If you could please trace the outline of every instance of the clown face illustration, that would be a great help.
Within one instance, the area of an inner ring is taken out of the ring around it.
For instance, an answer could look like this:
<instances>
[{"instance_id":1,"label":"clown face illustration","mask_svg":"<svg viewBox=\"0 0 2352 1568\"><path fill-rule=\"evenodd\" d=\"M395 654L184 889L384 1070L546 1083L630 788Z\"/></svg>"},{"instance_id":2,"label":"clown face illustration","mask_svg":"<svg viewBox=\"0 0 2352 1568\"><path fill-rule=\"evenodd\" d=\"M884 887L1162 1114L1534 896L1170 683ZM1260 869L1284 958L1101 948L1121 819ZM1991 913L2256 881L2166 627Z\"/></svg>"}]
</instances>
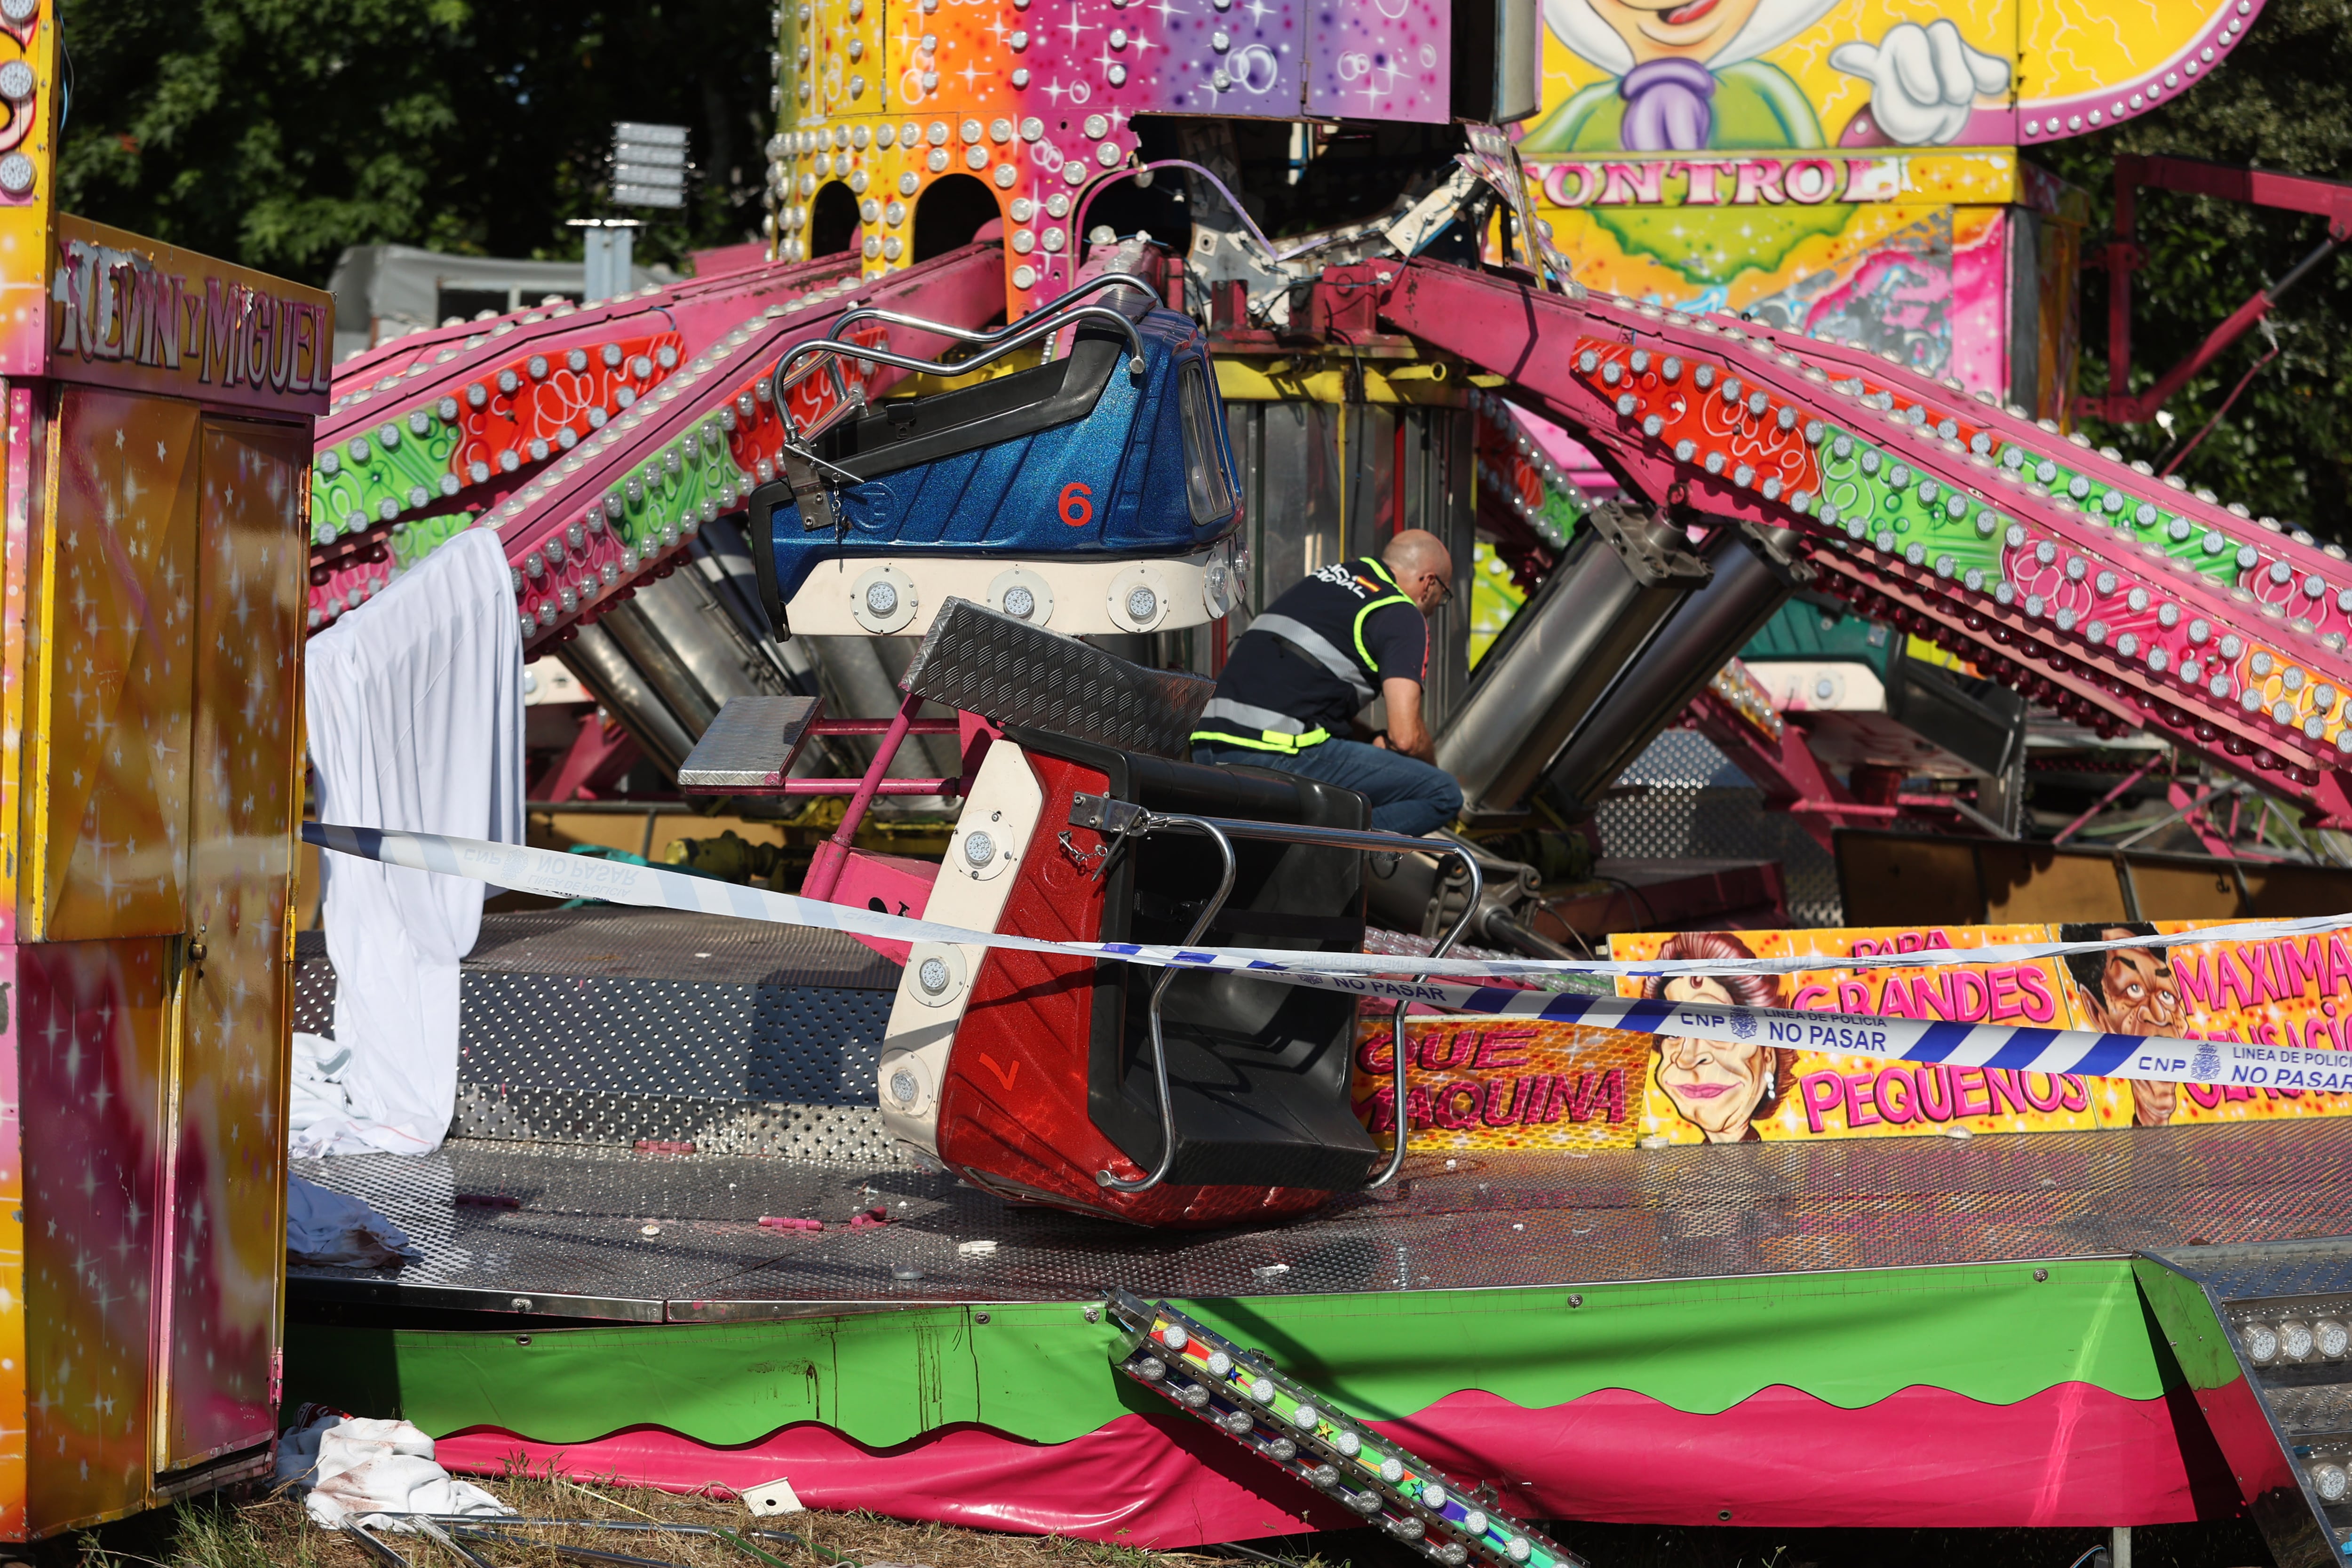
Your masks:
<instances>
[{"instance_id":1,"label":"clown face illustration","mask_svg":"<svg viewBox=\"0 0 2352 1568\"><path fill-rule=\"evenodd\" d=\"M2145 1037L2172 1035L2181 1026L2185 1013L2168 953L2162 949L2126 947L2108 952L2070 954L2065 961L2088 1024L2102 1032ZM2159 1126L2168 1123L2179 1111L2179 1085L2132 1080L2135 1125ZM2070 924L2061 926L2061 939L2067 942L2116 941L2155 934L2155 926L2145 922L2119 922L2103 925Z\"/></svg>"},{"instance_id":2,"label":"clown face illustration","mask_svg":"<svg viewBox=\"0 0 2352 1568\"><path fill-rule=\"evenodd\" d=\"M1679 56L1703 62L1723 51L1754 17L1762 0L1692 0L1675 5L1636 5L1622 0L1590 0L1590 8L1623 41L1636 64Z\"/></svg>"},{"instance_id":3,"label":"clown face illustration","mask_svg":"<svg viewBox=\"0 0 2352 1568\"><path fill-rule=\"evenodd\" d=\"M1669 5L1619 0L1545 0L1547 26L1574 52L1616 79L1584 88L1535 127L1520 146L1524 153L1811 148L1827 141L1811 104L1788 74L1758 58L1811 28L1832 9L1836 0L1690 0ZM2005 93L2011 75L2009 61L1970 47L1952 21L1939 17L1925 26L1897 22L1874 44L1848 40L1831 52L1832 66L1872 82L1872 104L1845 127L1843 142L1948 145L1962 137L1979 96Z\"/></svg>"}]
</instances>

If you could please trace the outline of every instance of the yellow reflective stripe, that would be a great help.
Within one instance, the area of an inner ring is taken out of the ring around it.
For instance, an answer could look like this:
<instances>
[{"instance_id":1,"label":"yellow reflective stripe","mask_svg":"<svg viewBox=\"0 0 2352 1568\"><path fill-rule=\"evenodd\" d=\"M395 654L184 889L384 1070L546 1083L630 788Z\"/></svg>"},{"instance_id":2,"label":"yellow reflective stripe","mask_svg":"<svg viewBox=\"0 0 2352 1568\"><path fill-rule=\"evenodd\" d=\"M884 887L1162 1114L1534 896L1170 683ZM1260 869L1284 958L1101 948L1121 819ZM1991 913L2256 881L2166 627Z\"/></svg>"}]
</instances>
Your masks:
<instances>
[{"instance_id":1,"label":"yellow reflective stripe","mask_svg":"<svg viewBox=\"0 0 2352 1568\"><path fill-rule=\"evenodd\" d=\"M1328 740L1330 736L1328 729L1318 728L1297 736L1271 730L1258 731L1255 737L1209 731L1192 732L1189 738L1194 743L1206 742L1228 744L1244 749L1290 754Z\"/></svg>"},{"instance_id":2,"label":"yellow reflective stripe","mask_svg":"<svg viewBox=\"0 0 2352 1568\"><path fill-rule=\"evenodd\" d=\"M1362 607L1356 617L1352 630L1356 648L1365 670L1377 680L1380 676L1362 637L1362 628L1365 618L1375 610L1394 604L1414 604L1412 600L1400 592L1375 599ZM1364 558L1363 563L1370 568L1373 574L1392 589L1398 589L1397 582L1379 558Z\"/></svg>"},{"instance_id":3,"label":"yellow reflective stripe","mask_svg":"<svg viewBox=\"0 0 2352 1568\"><path fill-rule=\"evenodd\" d=\"M1373 611L1392 605L1411 605L1415 603L1409 597L1400 594L1373 600L1360 609L1355 620L1353 630L1355 646L1364 668L1375 679L1380 679L1380 673L1362 637L1364 621Z\"/></svg>"}]
</instances>

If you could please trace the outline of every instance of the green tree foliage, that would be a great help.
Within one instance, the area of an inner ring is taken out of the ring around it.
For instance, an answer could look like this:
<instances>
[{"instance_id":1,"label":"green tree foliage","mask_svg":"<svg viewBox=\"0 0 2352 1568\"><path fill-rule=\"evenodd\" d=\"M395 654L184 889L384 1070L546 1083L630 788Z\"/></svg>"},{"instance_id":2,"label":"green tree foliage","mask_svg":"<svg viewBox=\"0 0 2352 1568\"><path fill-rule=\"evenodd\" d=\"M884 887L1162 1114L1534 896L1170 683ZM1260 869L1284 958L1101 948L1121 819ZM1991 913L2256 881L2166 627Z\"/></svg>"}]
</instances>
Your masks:
<instances>
[{"instance_id":1,"label":"green tree foliage","mask_svg":"<svg viewBox=\"0 0 2352 1568\"><path fill-rule=\"evenodd\" d=\"M2095 217L2084 243L2094 246L2112 229L2113 160L2117 153L2166 153L2334 178L2352 178L2352 0L2271 0L2221 69L2163 109L2112 130L2033 152L2032 157L2093 195ZM2176 471L2189 482L2332 540L2352 545L2352 508L2345 492L2352 472L2352 253L2339 253L2305 276L2268 318L2279 351ZM2143 191L2137 225L2147 264L2133 279L2132 386L2138 391L2192 353L2208 332L2256 291L2282 278L2326 236L2322 219L2212 199ZM2272 343L2257 328L2170 398L2171 431L2156 423L2113 426L2084 421L2085 434L2161 466L2210 418ZM2106 274L2087 269L2081 304L2084 352L2079 386L2102 393L2107 383Z\"/></svg>"},{"instance_id":2,"label":"green tree foliage","mask_svg":"<svg viewBox=\"0 0 2352 1568\"><path fill-rule=\"evenodd\" d=\"M582 253L565 218L615 214L604 200L611 122L621 119L688 124L698 174L682 213L646 212L635 255L641 264L757 235L770 111L770 0L659 0L645 4L554 4L510 0L63 0L71 91L61 150L60 195L68 211L310 282L323 282L343 247L385 240L476 254L559 258Z\"/></svg>"}]
</instances>

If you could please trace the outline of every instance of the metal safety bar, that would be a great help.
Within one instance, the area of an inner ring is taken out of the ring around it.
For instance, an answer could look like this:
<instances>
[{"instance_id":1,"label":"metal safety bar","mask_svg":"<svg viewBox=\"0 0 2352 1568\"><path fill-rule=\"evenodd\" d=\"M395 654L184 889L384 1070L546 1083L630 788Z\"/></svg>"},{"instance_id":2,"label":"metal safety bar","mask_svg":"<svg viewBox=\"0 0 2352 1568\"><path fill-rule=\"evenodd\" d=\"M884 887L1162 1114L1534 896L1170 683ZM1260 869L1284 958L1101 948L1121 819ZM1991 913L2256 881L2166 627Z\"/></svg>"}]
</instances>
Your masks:
<instances>
[{"instance_id":1,"label":"metal safety bar","mask_svg":"<svg viewBox=\"0 0 2352 1568\"><path fill-rule=\"evenodd\" d=\"M845 328L866 320L907 326L975 345L993 346L1047 321L1059 323L1090 296L1115 288L1132 288L1149 300L1157 300L1157 291L1147 279L1129 272L1106 272L1085 281L1053 300L1004 327L992 330L969 329L871 306L854 309L840 317L826 336L835 341ZM966 361L938 367L950 372L977 362ZM1139 339L1131 330L1128 335L1139 358Z\"/></svg>"},{"instance_id":2,"label":"metal safety bar","mask_svg":"<svg viewBox=\"0 0 2352 1568\"><path fill-rule=\"evenodd\" d=\"M1070 816L1072 825L1094 828L1108 838L1124 839L1167 828L1201 832L1214 837L1226 857L1226 874L1222 890L1193 927L1183 945L1194 945L1232 890L1234 861L1230 840L1240 839L1356 850L1372 854L1425 853L1454 857L1464 864L1469 884L1462 915L1431 952L1431 958L1444 957L1464 935L1476 914L1483 893L1483 875L1475 856L1466 845L1444 838L1422 838L1371 831L1150 812L1138 804L1083 794L1074 797ZM1162 1182L1173 1156L1174 1130L1158 1011L1160 995L1176 972L1169 965L1154 986L1150 1019L1164 1142L1158 1168L1140 1184L1121 1183L1104 1172L1097 1173L1099 1184L1124 1192L1144 1191ZM1410 1000L1400 1000L1393 1015L1392 1080L1396 1127L1393 1148L1384 1169L1364 1190L1375 1190L1393 1181L1402 1168L1410 1134L1405 1024Z\"/></svg>"},{"instance_id":3,"label":"metal safety bar","mask_svg":"<svg viewBox=\"0 0 2352 1568\"><path fill-rule=\"evenodd\" d=\"M717 1540L761 1562L786 1568L782 1560L751 1543L750 1537L789 1543L803 1548L842 1568L859 1568L856 1563L791 1531L744 1527L727 1527L665 1521L625 1521L487 1515L436 1515L382 1512L364 1517L406 1521L471 1559L475 1555L448 1541L443 1526L469 1536L507 1541L499 1531L519 1529L576 1529L646 1534L676 1534ZM675 1568L656 1560L541 1543L540 1548L582 1560L655 1564L655 1568ZM409 1568L406 1561L354 1521L341 1527L386 1558Z\"/></svg>"},{"instance_id":4,"label":"metal safety bar","mask_svg":"<svg viewBox=\"0 0 2352 1568\"><path fill-rule=\"evenodd\" d=\"M497 1564L470 1547L431 1519L412 1519L411 1522L424 1535L469 1568L499 1568Z\"/></svg>"},{"instance_id":5,"label":"metal safety bar","mask_svg":"<svg viewBox=\"0 0 2352 1568\"><path fill-rule=\"evenodd\" d=\"M791 429L784 398L798 378L793 373L801 363L821 355L872 362L907 370L950 376L967 374L1085 319L1107 321L1122 332L1129 348L1129 374L1139 376L1147 370L1140 333L1128 316L1106 305L1077 303L1087 296L1115 286L1139 289L1148 300L1158 298L1149 283L1130 273L1107 273L995 332L976 331L877 308L856 309L840 316L828 336L798 345L780 360L770 382L775 406ZM866 320L902 325L982 347L982 352L957 362L922 360L844 341L838 335L850 325Z\"/></svg>"},{"instance_id":6,"label":"metal safety bar","mask_svg":"<svg viewBox=\"0 0 2352 1568\"><path fill-rule=\"evenodd\" d=\"M1162 1184L1173 1162L1176 1136L1160 1009L1164 994L1178 972L1173 966L1164 967L1153 984L1146 1015L1163 1139L1161 1152L1154 1168L1142 1179L1131 1182L1120 1179L1107 1169L1097 1172L1098 1185L1122 1193L1141 1193ZM1216 844L1223 860L1219 889L1206 903L1183 942L1186 947L1197 942L1232 894L1237 873L1237 859L1229 836L1220 826L1205 818L1173 815L1153 817L1142 832L1162 827L1204 833Z\"/></svg>"},{"instance_id":7,"label":"metal safety bar","mask_svg":"<svg viewBox=\"0 0 2352 1568\"><path fill-rule=\"evenodd\" d=\"M457 1533L468 1540L476 1540L530 1550L538 1550L571 1560L589 1563L619 1564L625 1568L681 1568L675 1562L594 1549L530 1541L477 1526L456 1526Z\"/></svg>"},{"instance_id":8,"label":"metal safety bar","mask_svg":"<svg viewBox=\"0 0 2352 1568\"><path fill-rule=\"evenodd\" d=\"M376 1561L394 1564L400 1568L412 1568L408 1559L398 1551L381 1540L359 1521L352 1521L340 1527L347 1533L355 1538Z\"/></svg>"}]
</instances>

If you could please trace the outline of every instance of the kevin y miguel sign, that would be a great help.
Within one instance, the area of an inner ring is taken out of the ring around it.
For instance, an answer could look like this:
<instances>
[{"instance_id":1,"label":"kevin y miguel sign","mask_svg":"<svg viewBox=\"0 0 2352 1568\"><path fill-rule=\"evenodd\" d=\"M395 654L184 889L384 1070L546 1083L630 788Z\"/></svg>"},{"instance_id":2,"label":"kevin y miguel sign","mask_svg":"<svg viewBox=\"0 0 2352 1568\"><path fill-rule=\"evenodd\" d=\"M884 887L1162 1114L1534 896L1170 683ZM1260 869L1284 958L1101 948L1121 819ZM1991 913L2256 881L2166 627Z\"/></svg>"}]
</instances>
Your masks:
<instances>
[{"instance_id":1,"label":"kevin y miguel sign","mask_svg":"<svg viewBox=\"0 0 2352 1568\"><path fill-rule=\"evenodd\" d=\"M326 413L332 369L332 299L326 293L66 215L58 218L56 254L48 292L47 375L313 417Z\"/></svg>"}]
</instances>

